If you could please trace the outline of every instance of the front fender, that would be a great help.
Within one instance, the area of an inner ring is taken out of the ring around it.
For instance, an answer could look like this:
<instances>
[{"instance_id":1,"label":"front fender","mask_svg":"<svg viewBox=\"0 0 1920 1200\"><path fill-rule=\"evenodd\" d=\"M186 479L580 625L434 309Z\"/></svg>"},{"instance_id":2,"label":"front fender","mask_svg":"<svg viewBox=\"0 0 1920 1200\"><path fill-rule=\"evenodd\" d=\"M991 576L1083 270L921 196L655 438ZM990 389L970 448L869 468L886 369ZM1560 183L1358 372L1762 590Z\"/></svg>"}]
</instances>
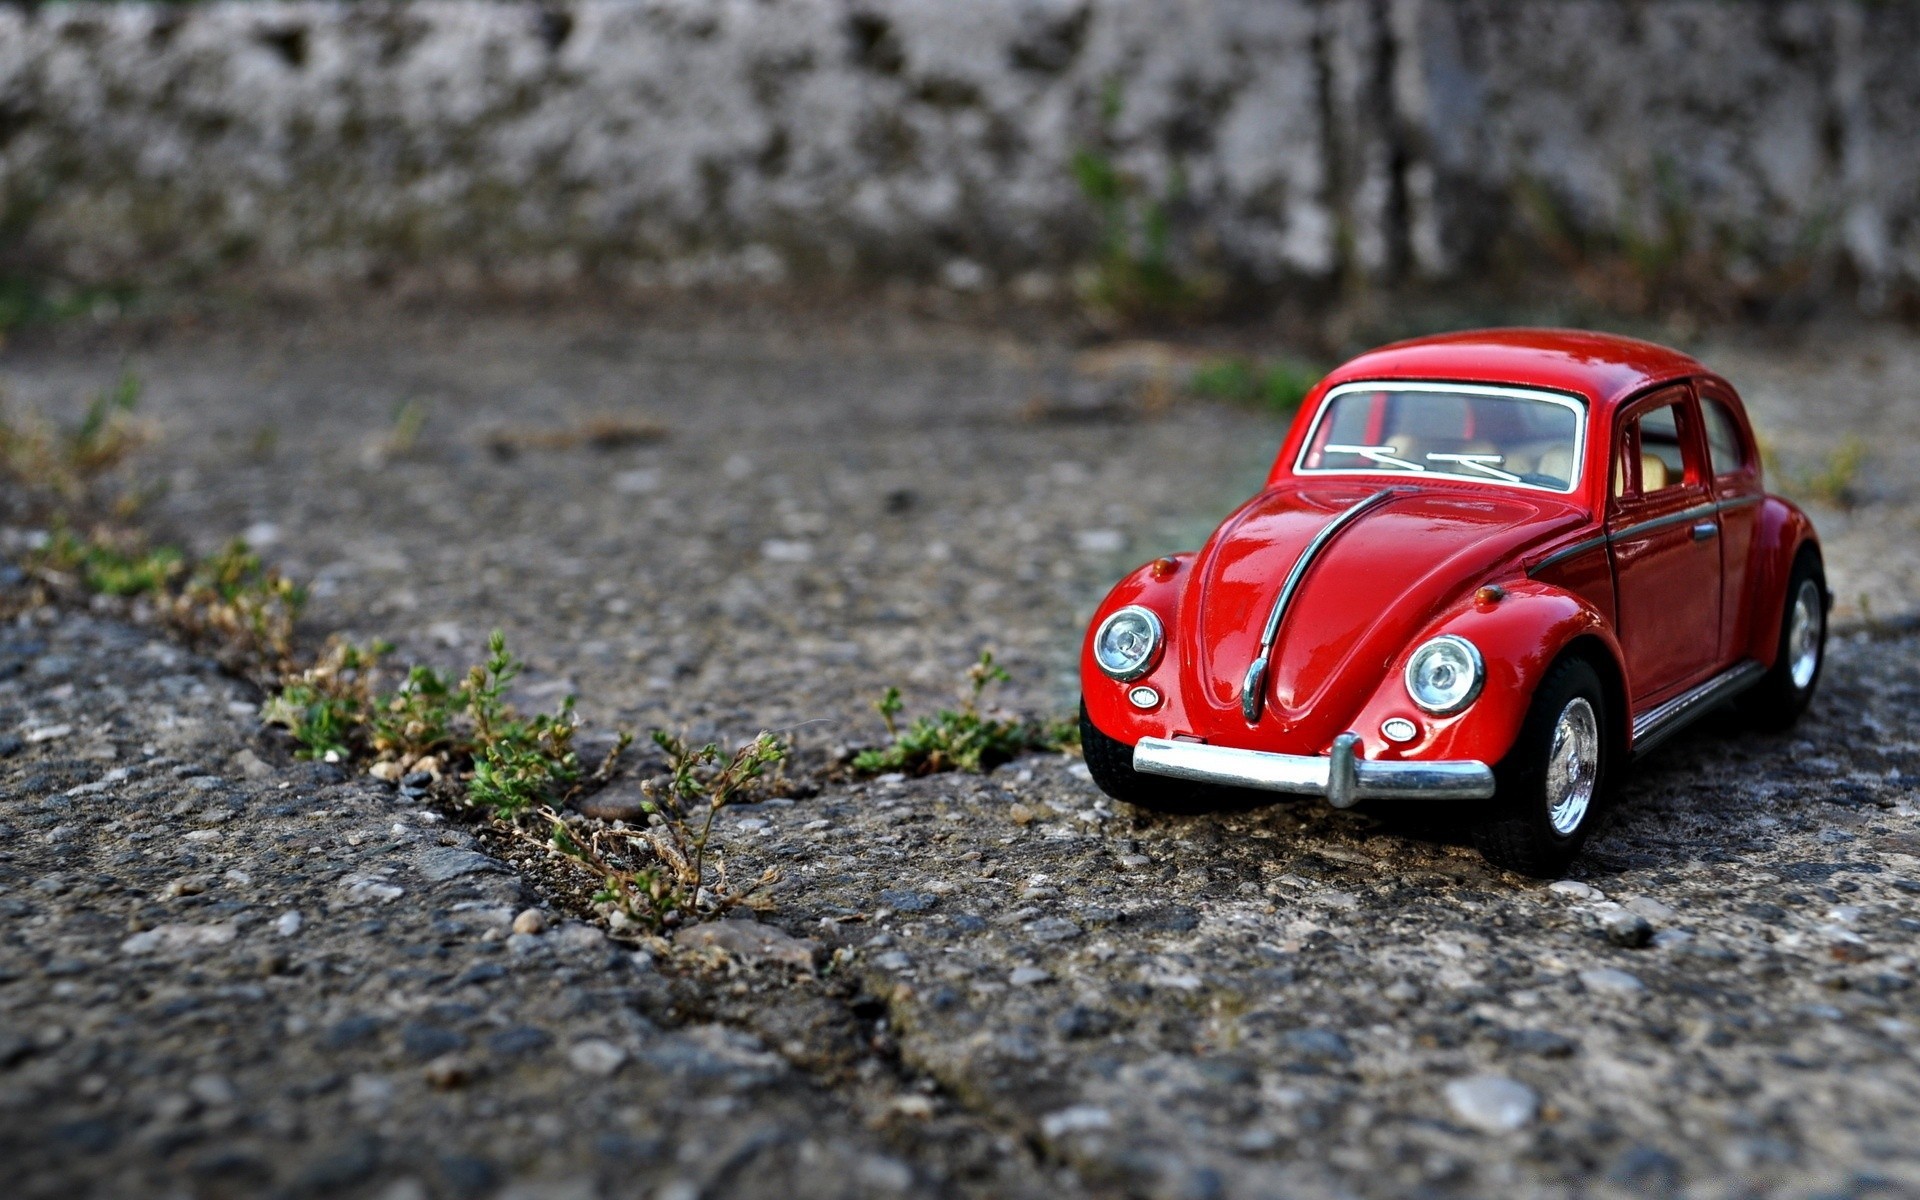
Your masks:
<instances>
[{"instance_id":1,"label":"front fender","mask_svg":"<svg viewBox=\"0 0 1920 1200\"><path fill-rule=\"evenodd\" d=\"M1503 584L1504 598L1490 604L1473 596L1438 619L1402 650L1383 682L1356 717L1351 730L1360 736L1365 757L1384 760L1473 759L1494 765L1510 751L1538 685L1548 668L1575 639L1592 638L1610 657L1616 677L1623 658L1606 616L1581 596L1536 580L1518 579ZM1406 692L1403 676L1408 659L1423 643L1445 633L1464 637L1480 649L1487 675L1481 695L1461 713L1438 718L1419 709ZM1382 723L1393 716L1411 719L1419 732L1413 741L1403 744L1389 743L1380 733Z\"/></svg>"},{"instance_id":2,"label":"front fender","mask_svg":"<svg viewBox=\"0 0 1920 1200\"><path fill-rule=\"evenodd\" d=\"M1141 737L1164 735L1169 729L1184 727L1178 683L1180 629L1177 621L1181 597L1195 554L1188 552L1145 563L1116 584L1098 606L1083 635L1080 660L1083 699L1091 722L1107 735L1131 744ZM1119 608L1136 604L1152 610L1161 620L1168 644L1154 669L1141 678L1124 683L1113 680L1100 669L1093 655L1093 637L1102 621ZM1163 700L1154 709L1142 711L1127 700L1128 691L1142 685L1153 687Z\"/></svg>"}]
</instances>

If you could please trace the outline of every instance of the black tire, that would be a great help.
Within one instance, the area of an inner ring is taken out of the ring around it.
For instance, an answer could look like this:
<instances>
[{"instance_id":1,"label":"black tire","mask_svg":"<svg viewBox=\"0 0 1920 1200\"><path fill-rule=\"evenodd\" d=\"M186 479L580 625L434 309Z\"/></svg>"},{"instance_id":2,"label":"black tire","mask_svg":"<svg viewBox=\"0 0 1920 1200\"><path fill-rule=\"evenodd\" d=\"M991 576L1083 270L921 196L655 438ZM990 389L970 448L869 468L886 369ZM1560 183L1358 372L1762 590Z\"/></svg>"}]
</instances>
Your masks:
<instances>
[{"instance_id":1,"label":"black tire","mask_svg":"<svg viewBox=\"0 0 1920 1200\"><path fill-rule=\"evenodd\" d=\"M1780 633L1773 667L1740 699L1739 710L1746 722L1758 731L1777 732L1790 728L1807 709L1817 688L1824 664L1828 609L1830 604L1821 558L1815 547L1807 546L1797 556L1784 592ZM1804 589L1809 589L1818 628L1813 647L1815 655L1812 672L1803 685L1795 683L1793 668L1795 611Z\"/></svg>"},{"instance_id":2,"label":"black tire","mask_svg":"<svg viewBox=\"0 0 1920 1200\"><path fill-rule=\"evenodd\" d=\"M1603 682L1591 664L1577 656L1560 659L1548 672L1536 691L1513 747L1495 770L1497 792L1485 814L1473 826L1473 840L1485 859L1497 867L1535 877L1558 878L1582 848L1599 817L1615 763L1615 743ZM1555 827L1549 787L1549 764L1557 727L1564 713L1577 722L1576 700L1584 700L1596 742L1590 794L1576 821L1564 829Z\"/></svg>"},{"instance_id":3,"label":"black tire","mask_svg":"<svg viewBox=\"0 0 1920 1200\"><path fill-rule=\"evenodd\" d=\"M1209 788L1168 778L1143 774L1132 768L1133 747L1103 733L1091 721L1083 698L1080 707L1081 751L1093 781L1110 797L1138 807L1164 813L1189 814L1206 811L1218 804Z\"/></svg>"}]
</instances>

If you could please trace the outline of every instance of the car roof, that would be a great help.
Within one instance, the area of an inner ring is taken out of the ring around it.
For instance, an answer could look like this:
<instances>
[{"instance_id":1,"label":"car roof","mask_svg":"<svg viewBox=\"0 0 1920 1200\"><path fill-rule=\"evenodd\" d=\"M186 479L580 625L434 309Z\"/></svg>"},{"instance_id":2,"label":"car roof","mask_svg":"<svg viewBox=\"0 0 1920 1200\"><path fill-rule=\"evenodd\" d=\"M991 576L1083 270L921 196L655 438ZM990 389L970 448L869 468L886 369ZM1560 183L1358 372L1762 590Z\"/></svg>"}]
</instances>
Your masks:
<instances>
[{"instance_id":1,"label":"car roof","mask_svg":"<svg viewBox=\"0 0 1920 1200\"><path fill-rule=\"evenodd\" d=\"M1512 328L1446 333L1399 342L1367 352L1340 366L1326 378L1329 387L1348 382L1385 379L1469 382L1539 387L1581 395L1601 406L1611 406L1654 384L1709 373L1695 358L1660 345L1632 338L1581 330Z\"/></svg>"}]
</instances>

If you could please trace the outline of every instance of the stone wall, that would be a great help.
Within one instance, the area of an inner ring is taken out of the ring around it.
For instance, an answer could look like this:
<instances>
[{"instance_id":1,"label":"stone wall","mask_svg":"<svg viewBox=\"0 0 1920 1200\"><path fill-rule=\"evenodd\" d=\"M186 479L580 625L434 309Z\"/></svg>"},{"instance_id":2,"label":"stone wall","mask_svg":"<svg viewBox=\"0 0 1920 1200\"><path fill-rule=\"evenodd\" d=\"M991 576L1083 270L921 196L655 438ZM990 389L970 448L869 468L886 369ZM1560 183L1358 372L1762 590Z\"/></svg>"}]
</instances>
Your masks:
<instances>
[{"instance_id":1,"label":"stone wall","mask_svg":"<svg viewBox=\"0 0 1920 1200\"><path fill-rule=\"evenodd\" d=\"M75 4L0 11L0 255L78 280L175 283L241 272L315 284L422 275L444 282L544 286L587 278L624 285L885 275L1042 289L1097 253L1148 254L1145 226L1162 216L1182 265L1257 282L1466 274L1518 244L1576 255L1613 253L1648 270L1685 258L1738 283L1793 274L1881 299L1920 282L1920 5L1650 0L558 0L547 4L428 0L418 3ZM1104 210L1086 196L1087 179L1119 180L1120 196Z\"/></svg>"}]
</instances>

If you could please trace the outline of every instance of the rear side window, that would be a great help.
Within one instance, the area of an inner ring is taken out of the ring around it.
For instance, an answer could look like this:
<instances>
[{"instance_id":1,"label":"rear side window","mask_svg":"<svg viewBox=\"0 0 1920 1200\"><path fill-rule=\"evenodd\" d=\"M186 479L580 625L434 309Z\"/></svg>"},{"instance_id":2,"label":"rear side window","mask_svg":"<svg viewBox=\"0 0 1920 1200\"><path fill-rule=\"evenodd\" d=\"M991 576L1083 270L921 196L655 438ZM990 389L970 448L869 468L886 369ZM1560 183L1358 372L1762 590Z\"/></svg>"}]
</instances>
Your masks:
<instances>
[{"instance_id":1,"label":"rear side window","mask_svg":"<svg viewBox=\"0 0 1920 1200\"><path fill-rule=\"evenodd\" d=\"M1704 397L1702 406L1713 473L1717 476L1738 472L1747 465L1743 442L1737 421L1722 402Z\"/></svg>"}]
</instances>

